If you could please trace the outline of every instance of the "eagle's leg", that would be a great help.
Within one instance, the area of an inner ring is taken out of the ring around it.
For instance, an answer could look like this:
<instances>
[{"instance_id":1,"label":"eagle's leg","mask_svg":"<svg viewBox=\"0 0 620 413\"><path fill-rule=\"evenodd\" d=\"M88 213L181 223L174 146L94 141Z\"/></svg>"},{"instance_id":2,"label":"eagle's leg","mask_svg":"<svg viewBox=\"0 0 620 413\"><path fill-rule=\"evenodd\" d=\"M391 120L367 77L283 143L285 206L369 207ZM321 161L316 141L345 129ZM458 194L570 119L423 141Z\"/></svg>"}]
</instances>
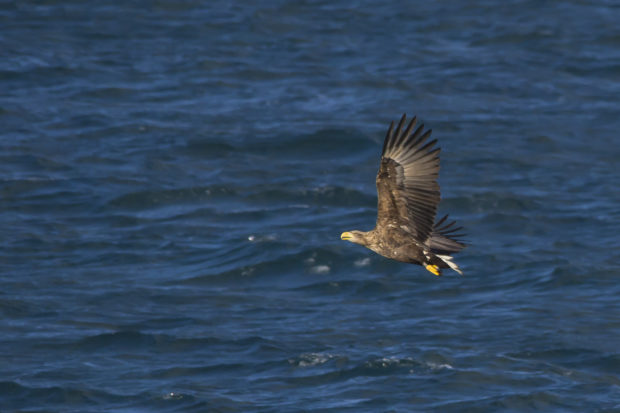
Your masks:
<instances>
[{"instance_id":1,"label":"eagle's leg","mask_svg":"<svg viewBox=\"0 0 620 413\"><path fill-rule=\"evenodd\" d=\"M426 270L427 270L437 276L441 276L441 272L440 268L436 265L426 264L428 265L425 265Z\"/></svg>"}]
</instances>

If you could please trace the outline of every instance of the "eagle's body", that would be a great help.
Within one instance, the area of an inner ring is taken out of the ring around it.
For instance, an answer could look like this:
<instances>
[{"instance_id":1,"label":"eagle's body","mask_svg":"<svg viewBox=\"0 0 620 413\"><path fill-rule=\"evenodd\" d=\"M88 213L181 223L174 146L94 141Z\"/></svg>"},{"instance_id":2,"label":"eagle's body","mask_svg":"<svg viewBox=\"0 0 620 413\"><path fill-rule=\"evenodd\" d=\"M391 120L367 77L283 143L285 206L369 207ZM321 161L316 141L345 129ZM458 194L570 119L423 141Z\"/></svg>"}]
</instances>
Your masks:
<instances>
[{"instance_id":1,"label":"eagle's body","mask_svg":"<svg viewBox=\"0 0 620 413\"><path fill-rule=\"evenodd\" d=\"M364 233L363 237L366 243L366 247L383 256L399 261L407 263L415 263L419 264L423 261L422 246L411 239L411 235L406 231L399 228L395 227L381 233L375 230Z\"/></svg>"},{"instance_id":2,"label":"eagle's body","mask_svg":"<svg viewBox=\"0 0 620 413\"><path fill-rule=\"evenodd\" d=\"M452 260L451 254L458 252L466 246L457 239L462 234L454 234L462 228L453 228L454 222L444 225L447 215L435 223L436 210L440 200L440 193L437 181L439 169L439 148L434 148L435 140L427 142L432 130L423 133L423 124L413 132L416 121L415 117L403 131L406 117L404 114L395 131L391 124L384 142L380 166L376 180L378 196L378 206L376 228L367 232L356 231L344 232L340 238L363 245L381 255L402 262L423 265L428 270L436 275L441 275L440 268L451 268L462 274L459 268Z\"/></svg>"}]
</instances>

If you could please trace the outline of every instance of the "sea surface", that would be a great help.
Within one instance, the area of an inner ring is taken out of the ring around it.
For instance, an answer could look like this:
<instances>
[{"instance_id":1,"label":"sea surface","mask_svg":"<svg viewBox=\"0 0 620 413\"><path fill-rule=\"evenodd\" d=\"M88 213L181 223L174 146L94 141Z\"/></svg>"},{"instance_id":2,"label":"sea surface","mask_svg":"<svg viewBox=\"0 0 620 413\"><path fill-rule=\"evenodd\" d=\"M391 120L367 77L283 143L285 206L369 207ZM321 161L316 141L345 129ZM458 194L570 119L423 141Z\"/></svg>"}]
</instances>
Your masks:
<instances>
[{"instance_id":1,"label":"sea surface","mask_svg":"<svg viewBox=\"0 0 620 413\"><path fill-rule=\"evenodd\" d=\"M381 2L359 1L70 1L49 0L0 2L0 412L512 412L531 411L620 412L620 8L616 1L471 1ZM406 112L431 128L441 147L441 213L448 213L466 228L468 247L454 258L466 275L447 271L439 278L419 267L391 261L339 238L341 231L373 228L376 215L375 176L386 126Z\"/></svg>"}]
</instances>

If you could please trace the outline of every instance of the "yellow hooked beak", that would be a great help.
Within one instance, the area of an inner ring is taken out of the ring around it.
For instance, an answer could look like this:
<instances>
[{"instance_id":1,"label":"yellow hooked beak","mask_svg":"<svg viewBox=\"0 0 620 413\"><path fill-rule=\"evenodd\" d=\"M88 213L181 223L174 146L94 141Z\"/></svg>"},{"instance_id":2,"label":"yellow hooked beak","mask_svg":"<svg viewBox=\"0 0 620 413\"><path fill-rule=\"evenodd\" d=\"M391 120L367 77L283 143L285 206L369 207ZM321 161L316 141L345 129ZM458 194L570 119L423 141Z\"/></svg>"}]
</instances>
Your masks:
<instances>
[{"instance_id":1,"label":"yellow hooked beak","mask_svg":"<svg viewBox=\"0 0 620 413\"><path fill-rule=\"evenodd\" d=\"M341 235L341 240L351 240L353 237L353 235L349 232L343 232Z\"/></svg>"}]
</instances>

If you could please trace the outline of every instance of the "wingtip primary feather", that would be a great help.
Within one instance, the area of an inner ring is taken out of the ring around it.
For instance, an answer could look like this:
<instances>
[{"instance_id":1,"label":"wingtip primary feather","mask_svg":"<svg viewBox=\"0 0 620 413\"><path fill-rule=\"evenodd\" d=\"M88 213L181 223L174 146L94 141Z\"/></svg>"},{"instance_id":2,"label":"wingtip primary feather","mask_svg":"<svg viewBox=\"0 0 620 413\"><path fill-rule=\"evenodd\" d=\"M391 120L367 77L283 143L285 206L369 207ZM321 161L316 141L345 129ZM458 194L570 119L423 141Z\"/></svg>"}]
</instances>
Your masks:
<instances>
[{"instance_id":1,"label":"wingtip primary feather","mask_svg":"<svg viewBox=\"0 0 620 413\"><path fill-rule=\"evenodd\" d=\"M388 145L391 140L392 135L393 133L394 121L391 122L385 137L383 146L382 151L382 155L384 155L385 154L387 149L388 149Z\"/></svg>"},{"instance_id":2,"label":"wingtip primary feather","mask_svg":"<svg viewBox=\"0 0 620 413\"><path fill-rule=\"evenodd\" d=\"M401 131L403 126L404 126L406 119L406 114L403 114L392 137L391 141L390 150L394 150L399 147L400 143L402 139Z\"/></svg>"}]
</instances>

